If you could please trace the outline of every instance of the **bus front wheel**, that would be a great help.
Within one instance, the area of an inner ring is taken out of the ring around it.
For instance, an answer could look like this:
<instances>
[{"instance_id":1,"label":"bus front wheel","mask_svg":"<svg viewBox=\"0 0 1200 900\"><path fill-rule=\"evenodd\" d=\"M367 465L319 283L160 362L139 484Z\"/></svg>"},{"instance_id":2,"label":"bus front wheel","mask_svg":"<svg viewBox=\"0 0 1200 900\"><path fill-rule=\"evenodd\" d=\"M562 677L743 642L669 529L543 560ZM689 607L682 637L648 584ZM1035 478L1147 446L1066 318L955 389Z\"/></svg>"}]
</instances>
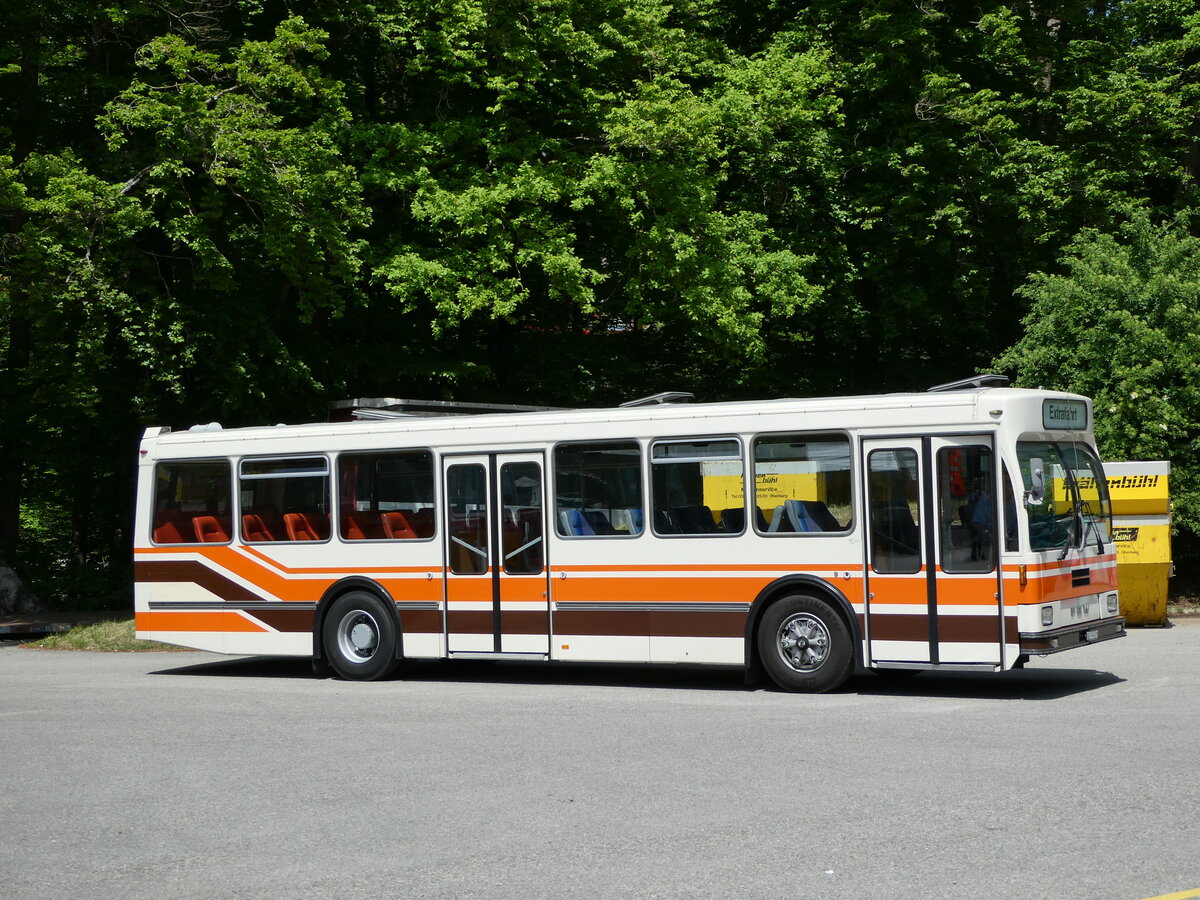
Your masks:
<instances>
[{"instance_id":1,"label":"bus front wheel","mask_svg":"<svg viewBox=\"0 0 1200 900\"><path fill-rule=\"evenodd\" d=\"M853 662L852 639L846 624L827 602L809 595L790 595L775 602L765 612L759 625L757 636L759 656L767 673L779 687L792 692L816 693L830 691L844 683L849 676Z\"/></svg>"},{"instance_id":2,"label":"bus front wheel","mask_svg":"<svg viewBox=\"0 0 1200 900\"><path fill-rule=\"evenodd\" d=\"M396 653L398 632L395 616L378 597L364 591L355 591L342 596L333 602L324 621L322 632L322 644L328 664L339 677L349 680L375 680L385 677L397 667Z\"/></svg>"}]
</instances>

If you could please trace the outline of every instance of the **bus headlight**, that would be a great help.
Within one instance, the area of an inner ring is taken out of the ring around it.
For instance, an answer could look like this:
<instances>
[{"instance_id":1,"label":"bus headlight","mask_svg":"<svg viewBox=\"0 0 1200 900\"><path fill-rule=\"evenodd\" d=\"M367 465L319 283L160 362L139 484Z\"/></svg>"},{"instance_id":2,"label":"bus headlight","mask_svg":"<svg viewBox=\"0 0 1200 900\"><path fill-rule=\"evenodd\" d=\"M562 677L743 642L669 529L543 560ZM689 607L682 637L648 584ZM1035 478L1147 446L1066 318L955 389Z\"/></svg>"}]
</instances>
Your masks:
<instances>
[{"instance_id":1,"label":"bus headlight","mask_svg":"<svg viewBox=\"0 0 1200 900\"><path fill-rule=\"evenodd\" d=\"M1117 593L1111 593L1107 595L1107 612L1113 615L1117 614L1119 610L1119 602Z\"/></svg>"},{"instance_id":2,"label":"bus headlight","mask_svg":"<svg viewBox=\"0 0 1200 900\"><path fill-rule=\"evenodd\" d=\"M1049 626L1053 624L1054 611L1052 606L1043 606L1041 612L1041 622L1042 626Z\"/></svg>"}]
</instances>

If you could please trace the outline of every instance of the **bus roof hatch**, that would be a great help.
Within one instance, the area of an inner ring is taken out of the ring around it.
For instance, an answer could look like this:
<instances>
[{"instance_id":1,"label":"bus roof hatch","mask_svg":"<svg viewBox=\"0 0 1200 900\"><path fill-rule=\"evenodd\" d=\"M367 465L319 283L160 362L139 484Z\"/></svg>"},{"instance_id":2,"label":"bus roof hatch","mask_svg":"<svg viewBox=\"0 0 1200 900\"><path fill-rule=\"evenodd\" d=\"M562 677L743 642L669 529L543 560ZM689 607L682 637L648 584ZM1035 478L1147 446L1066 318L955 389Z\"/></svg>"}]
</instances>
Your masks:
<instances>
[{"instance_id":1,"label":"bus roof hatch","mask_svg":"<svg viewBox=\"0 0 1200 900\"><path fill-rule=\"evenodd\" d=\"M996 374L982 374L976 376L936 386L929 388L927 392L946 392L964 390L1006 387L1010 385L1010 380L1007 376Z\"/></svg>"}]
</instances>

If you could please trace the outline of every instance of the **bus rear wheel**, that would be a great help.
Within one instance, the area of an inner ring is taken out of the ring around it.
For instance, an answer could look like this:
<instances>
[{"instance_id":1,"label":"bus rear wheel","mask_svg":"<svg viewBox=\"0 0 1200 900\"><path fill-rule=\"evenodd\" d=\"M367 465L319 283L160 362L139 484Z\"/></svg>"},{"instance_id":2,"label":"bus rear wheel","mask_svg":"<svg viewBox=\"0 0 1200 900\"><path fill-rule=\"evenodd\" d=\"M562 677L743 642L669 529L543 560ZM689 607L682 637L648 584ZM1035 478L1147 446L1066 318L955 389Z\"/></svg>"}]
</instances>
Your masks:
<instances>
[{"instance_id":1,"label":"bus rear wheel","mask_svg":"<svg viewBox=\"0 0 1200 900\"><path fill-rule=\"evenodd\" d=\"M375 680L385 677L395 670L397 663L398 629L395 616L378 597L364 591L355 591L344 595L333 602L324 621L322 632L322 646L329 665L337 675L346 680Z\"/></svg>"},{"instance_id":2,"label":"bus rear wheel","mask_svg":"<svg viewBox=\"0 0 1200 900\"><path fill-rule=\"evenodd\" d=\"M784 690L807 693L827 692L841 686L849 676L853 662L852 639L848 628L843 620L827 602L809 595L789 595L775 602L764 612L757 634L759 656L764 668L773 681Z\"/></svg>"}]
</instances>

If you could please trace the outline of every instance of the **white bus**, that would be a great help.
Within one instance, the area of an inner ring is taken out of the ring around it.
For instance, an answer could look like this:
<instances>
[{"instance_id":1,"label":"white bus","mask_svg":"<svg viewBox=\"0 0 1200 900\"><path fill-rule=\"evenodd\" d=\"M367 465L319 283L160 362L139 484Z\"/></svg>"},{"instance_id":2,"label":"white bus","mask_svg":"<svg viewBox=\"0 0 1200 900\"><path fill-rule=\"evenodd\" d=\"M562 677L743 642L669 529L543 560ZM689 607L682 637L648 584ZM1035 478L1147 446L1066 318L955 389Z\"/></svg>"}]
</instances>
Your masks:
<instances>
[{"instance_id":1,"label":"white bus","mask_svg":"<svg viewBox=\"0 0 1200 900\"><path fill-rule=\"evenodd\" d=\"M1108 491L1091 433L1092 403L1081 395L1007 388L999 376L980 376L923 393L726 403L672 402L668 394L615 408L379 419L291 426L146 432L140 450L135 551L137 637L228 654L303 656L347 679L380 679L406 659L491 659L724 665L765 674L787 691L828 691L859 669L1007 671L1029 658L1122 636Z\"/></svg>"}]
</instances>

